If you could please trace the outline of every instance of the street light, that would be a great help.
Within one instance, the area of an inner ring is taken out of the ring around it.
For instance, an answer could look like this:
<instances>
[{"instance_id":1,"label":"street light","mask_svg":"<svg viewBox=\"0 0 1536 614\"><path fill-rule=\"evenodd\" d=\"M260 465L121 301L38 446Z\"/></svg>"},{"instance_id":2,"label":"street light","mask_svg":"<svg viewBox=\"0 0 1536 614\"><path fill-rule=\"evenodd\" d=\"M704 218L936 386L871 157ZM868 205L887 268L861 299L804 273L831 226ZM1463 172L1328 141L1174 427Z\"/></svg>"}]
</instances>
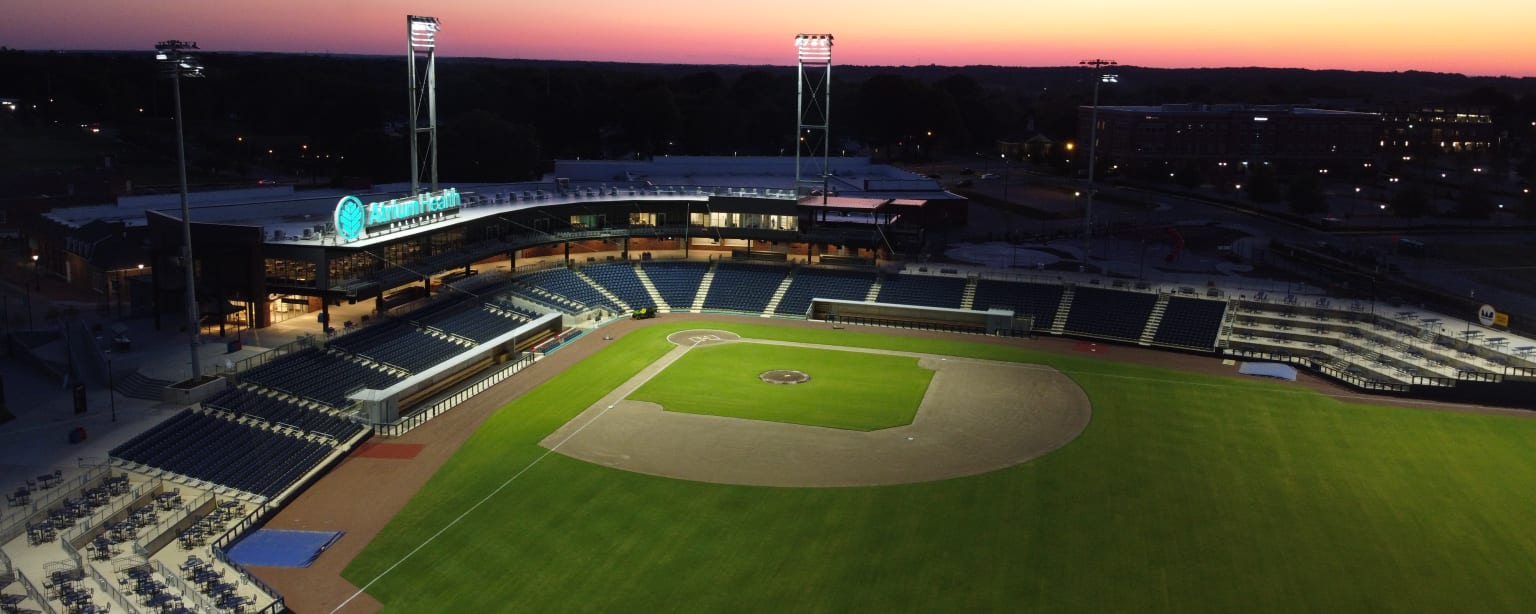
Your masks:
<instances>
[{"instance_id":1,"label":"street light","mask_svg":"<svg viewBox=\"0 0 1536 614\"><path fill-rule=\"evenodd\" d=\"M174 104L181 213L183 225L183 239L182 262L185 272L187 314L190 338L189 344L192 380L196 381L201 377L200 360L198 355L199 335L199 315L196 300L188 190L181 99L179 82L181 77L199 78L203 76L203 68L194 57L186 52L198 49L196 42L165 40L156 45L156 59L163 63L173 82Z\"/></svg>"},{"instance_id":2,"label":"street light","mask_svg":"<svg viewBox=\"0 0 1536 614\"><path fill-rule=\"evenodd\" d=\"M1087 195L1084 220L1084 265L1089 264L1091 257L1091 228L1092 210L1095 191L1094 185L1096 158L1097 130L1097 114L1099 103L1099 83L1104 82L1117 82L1117 76L1102 73L1103 68L1118 65L1114 60L1093 59L1081 61L1080 65L1093 67L1095 76L1093 83L1093 98L1091 116L1088 172L1087 179Z\"/></svg>"},{"instance_id":3,"label":"street light","mask_svg":"<svg viewBox=\"0 0 1536 614\"><path fill-rule=\"evenodd\" d=\"M33 264L34 278L34 284L33 282L34 289L41 290L39 271L39 255L33 254L31 258Z\"/></svg>"}]
</instances>

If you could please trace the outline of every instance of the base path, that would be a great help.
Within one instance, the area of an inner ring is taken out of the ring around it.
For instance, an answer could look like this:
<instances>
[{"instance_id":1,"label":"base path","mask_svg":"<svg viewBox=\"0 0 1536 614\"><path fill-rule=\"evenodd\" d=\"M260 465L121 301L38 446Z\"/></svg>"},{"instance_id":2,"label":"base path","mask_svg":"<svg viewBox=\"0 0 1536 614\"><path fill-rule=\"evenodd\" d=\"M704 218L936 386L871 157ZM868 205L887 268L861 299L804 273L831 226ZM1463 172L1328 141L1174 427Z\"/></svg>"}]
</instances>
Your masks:
<instances>
[{"instance_id":1,"label":"base path","mask_svg":"<svg viewBox=\"0 0 1536 614\"><path fill-rule=\"evenodd\" d=\"M665 411L657 404L627 400L627 395L714 331L688 331L668 336L681 346L544 439L540 445L571 457L622 470L704 482L789 487L868 486L932 481L993 471L1037 458L1070 442L1085 429L1091 417L1090 403L1081 388L1057 370L1042 366L828 346L805 346L854 352L869 352L919 357L919 365L935 373L911 425L867 432ZM708 339L710 343L754 342L746 339Z\"/></svg>"}]
</instances>

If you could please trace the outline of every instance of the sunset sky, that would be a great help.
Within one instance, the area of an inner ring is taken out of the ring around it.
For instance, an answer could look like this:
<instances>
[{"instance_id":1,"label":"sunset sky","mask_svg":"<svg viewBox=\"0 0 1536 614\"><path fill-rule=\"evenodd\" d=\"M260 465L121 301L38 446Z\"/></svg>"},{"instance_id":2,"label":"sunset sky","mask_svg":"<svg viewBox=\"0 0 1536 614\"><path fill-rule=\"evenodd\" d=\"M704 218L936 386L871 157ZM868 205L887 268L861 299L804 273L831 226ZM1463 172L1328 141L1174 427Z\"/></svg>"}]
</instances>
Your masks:
<instances>
[{"instance_id":1,"label":"sunset sky","mask_svg":"<svg viewBox=\"0 0 1536 614\"><path fill-rule=\"evenodd\" d=\"M794 64L793 37L796 33L833 33L835 64L1061 66L1096 57L1149 67L1261 66L1391 71L1420 70L1487 75L1536 76L1536 3L1529 0L1469 0L1462 2L1421 2L1414 0L1293 0L1284 3L1178 0L1112 0L1050 3L1015 0L955 0L948 2L845 0L656 0L648 3L601 0L510 1L506 0L229 0L190 2L159 0L8 0L5 19L0 21L0 45L23 49L151 49L156 41L171 38L197 41L206 51L260 51L404 54L405 14L427 14L443 20L438 53L447 56L723 64Z\"/></svg>"}]
</instances>

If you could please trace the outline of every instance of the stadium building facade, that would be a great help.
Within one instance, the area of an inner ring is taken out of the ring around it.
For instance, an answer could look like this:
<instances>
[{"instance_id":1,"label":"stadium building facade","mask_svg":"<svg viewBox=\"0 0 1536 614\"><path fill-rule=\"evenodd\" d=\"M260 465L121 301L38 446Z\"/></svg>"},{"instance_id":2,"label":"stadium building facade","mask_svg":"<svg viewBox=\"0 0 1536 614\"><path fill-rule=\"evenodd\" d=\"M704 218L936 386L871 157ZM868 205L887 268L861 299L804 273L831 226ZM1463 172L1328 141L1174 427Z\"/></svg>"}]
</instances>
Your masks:
<instances>
[{"instance_id":1,"label":"stadium building facade","mask_svg":"<svg viewBox=\"0 0 1536 614\"><path fill-rule=\"evenodd\" d=\"M502 184L461 184L414 198L405 186L379 186L359 194L334 190L297 191L284 187L193 194L191 207L195 277L203 326L263 327L292 317L310 317L328 325L328 307L344 302L375 301L378 313L433 294L444 279L476 273L478 265L518 269L521 259L559 257L570 263L643 260L655 252L718 252L768 260L814 262L863 261L918 255L942 244L946 229L965 224L966 202L925 177L858 159L832 159L827 191L796 198L792 158L667 158L645 161L562 161L545 181ZM58 210L49 214L64 234L103 219L142 233L145 290L134 297L162 320L173 323L182 296L181 218L171 199L139 196L108 205Z\"/></svg>"}]
</instances>

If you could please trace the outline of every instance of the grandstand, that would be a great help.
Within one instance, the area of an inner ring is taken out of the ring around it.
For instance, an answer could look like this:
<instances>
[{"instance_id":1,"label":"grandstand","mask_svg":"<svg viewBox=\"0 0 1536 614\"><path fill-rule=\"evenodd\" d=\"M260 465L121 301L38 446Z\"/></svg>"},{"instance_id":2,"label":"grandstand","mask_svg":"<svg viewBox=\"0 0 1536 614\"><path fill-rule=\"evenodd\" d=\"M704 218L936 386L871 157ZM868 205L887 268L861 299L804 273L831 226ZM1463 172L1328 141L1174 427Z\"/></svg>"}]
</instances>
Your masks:
<instances>
[{"instance_id":1,"label":"grandstand","mask_svg":"<svg viewBox=\"0 0 1536 614\"><path fill-rule=\"evenodd\" d=\"M1447 331L1436 316L1408 310L1378 314L1371 305L1259 292L1232 299L1215 290L1199 296L1193 290L1093 279L1059 279L946 271L934 273L755 262L652 261L547 268L515 277L477 280L476 292L442 293L411 311L386 315L336 337L281 351L236 370L229 386L111 450L116 465L154 479L256 503L270 511L370 435L404 432L388 420L419 424L517 370L502 367L498 354L521 356L517 369L573 334L567 328L600 309L619 313L638 307L807 318L813 301L842 301L879 307L885 315L869 324L1003 335L1045 334L1298 364L1361 389L1408 393L1536 376L1536 346L1469 331ZM934 314L974 314L970 324L957 324Z\"/></svg>"}]
</instances>

